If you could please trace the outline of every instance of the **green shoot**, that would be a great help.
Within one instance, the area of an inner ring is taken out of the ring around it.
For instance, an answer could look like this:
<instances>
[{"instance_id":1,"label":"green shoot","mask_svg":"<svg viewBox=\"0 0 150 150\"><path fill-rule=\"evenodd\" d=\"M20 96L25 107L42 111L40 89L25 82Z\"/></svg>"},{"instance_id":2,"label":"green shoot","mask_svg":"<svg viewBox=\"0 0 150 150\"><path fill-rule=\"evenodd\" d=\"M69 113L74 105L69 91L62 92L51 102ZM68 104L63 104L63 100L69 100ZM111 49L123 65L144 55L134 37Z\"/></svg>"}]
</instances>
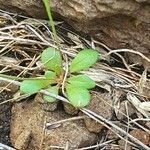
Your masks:
<instances>
[{"instance_id":1,"label":"green shoot","mask_svg":"<svg viewBox=\"0 0 150 150\"><path fill-rule=\"evenodd\" d=\"M49 0L43 0L45 7L49 20L49 26L52 27L52 31L54 35L54 39L56 42L59 50L60 50L59 41L58 40L56 31L53 19L51 11L50 4Z\"/></svg>"}]
</instances>

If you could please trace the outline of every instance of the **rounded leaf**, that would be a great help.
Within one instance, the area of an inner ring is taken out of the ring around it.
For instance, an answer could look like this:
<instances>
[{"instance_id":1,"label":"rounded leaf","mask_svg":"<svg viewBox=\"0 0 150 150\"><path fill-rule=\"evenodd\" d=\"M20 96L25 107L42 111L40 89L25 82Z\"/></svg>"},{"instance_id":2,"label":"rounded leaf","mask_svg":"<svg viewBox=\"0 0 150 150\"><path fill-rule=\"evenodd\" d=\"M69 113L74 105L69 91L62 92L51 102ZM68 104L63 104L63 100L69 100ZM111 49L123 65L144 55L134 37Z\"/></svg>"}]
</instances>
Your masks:
<instances>
[{"instance_id":1,"label":"rounded leaf","mask_svg":"<svg viewBox=\"0 0 150 150\"><path fill-rule=\"evenodd\" d=\"M42 62L46 68L46 69L51 70L55 72L56 72L56 74L60 75L62 70L61 65L62 65L62 61L61 56L58 50L57 50L53 48L48 48L46 49L42 52L41 59Z\"/></svg>"},{"instance_id":2,"label":"rounded leaf","mask_svg":"<svg viewBox=\"0 0 150 150\"><path fill-rule=\"evenodd\" d=\"M77 55L73 60L71 63L69 68L71 73L74 72L76 72L87 69L95 63L98 59L98 52L94 50L90 49L85 49L81 51L77 54Z\"/></svg>"},{"instance_id":3,"label":"rounded leaf","mask_svg":"<svg viewBox=\"0 0 150 150\"><path fill-rule=\"evenodd\" d=\"M81 87L82 88L89 89L94 88L96 84L95 83L92 79L85 75L79 75L75 76L68 78L67 82L68 80L68 84L69 83L74 86Z\"/></svg>"},{"instance_id":4,"label":"rounded leaf","mask_svg":"<svg viewBox=\"0 0 150 150\"><path fill-rule=\"evenodd\" d=\"M90 101L90 94L88 90L87 89L83 89L83 88L70 85L67 85L66 88L66 92L69 100L72 105L76 108L82 108L88 105Z\"/></svg>"},{"instance_id":5,"label":"rounded leaf","mask_svg":"<svg viewBox=\"0 0 150 150\"><path fill-rule=\"evenodd\" d=\"M50 87L46 89L47 91L56 95L58 95L58 90L59 90L58 86L48 86ZM56 99L47 95L44 94L43 97L44 101L48 102L52 102L56 101Z\"/></svg>"},{"instance_id":6,"label":"rounded leaf","mask_svg":"<svg viewBox=\"0 0 150 150\"><path fill-rule=\"evenodd\" d=\"M28 94L32 94L36 93L43 88L46 88L44 87L48 86L49 82L47 80L39 79L34 79L32 80L25 80L21 83L20 88L21 93Z\"/></svg>"}]
</instances>

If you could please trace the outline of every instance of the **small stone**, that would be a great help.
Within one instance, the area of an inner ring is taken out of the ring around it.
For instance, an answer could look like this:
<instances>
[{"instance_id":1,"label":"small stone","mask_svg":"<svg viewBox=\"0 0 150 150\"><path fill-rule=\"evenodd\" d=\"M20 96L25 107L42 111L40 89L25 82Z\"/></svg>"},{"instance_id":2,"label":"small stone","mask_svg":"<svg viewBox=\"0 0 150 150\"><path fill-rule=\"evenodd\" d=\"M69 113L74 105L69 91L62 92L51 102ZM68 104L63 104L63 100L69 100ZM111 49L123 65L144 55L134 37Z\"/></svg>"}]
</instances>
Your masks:
<instances>
[{"instance_id":1,"label":"small stone","mask_svg":"<svg viewBox=\"0 0 150 150\"><path fill-rule=\"evenodd\" d=\"M123 140L119 140L118 143L121 149L124 150L126 147L126 150L131 150L132 148L132 146L127 142Z\"/></svg>"},{"instance_id":2,"label":"small stone","mask_svg":"<svg viewBox=\"0 0 150 150\"><path fill-rule=\"evenodd\" d=\"M115 110L116 114L116 115L119 120L123 120L127 118L127 115L129 117L136 112L135 108L131 105L131 103L126 100L124 102L123 100L120 104L119 108L117 110L116 112Z\"/></svg>"},{"instance_id":3,"label":"small stone","mask_svg":"<svg viewBox=\"0 0 150 150\"><path fill-rule=\"evenodd\" d=\"M3 89L3 88L5 89L6 88L6 90L11 91L12 93L14 93L18 91L19 87L18 85L15 85L15 84L10 84L10 82L7 81L4 81L2 80L0 81L0 89ZM14 82L15 82L15 81ZM12 83L13 83L13 82ZM6 87L7 87L7 88Z\"/></svg>"},{"instance_id":4,"label":"small stone","mask_svg":"<svg viewBox=\"0 0 150 150\"><path fill-rule=\"evenodd\" d=\"M135 129L131 131L130 132L131 135L139 140L146 145L149 145L150 147L150 134L140 129Z\"/></svg>"},{"instance_id":5,"label":"small stone","mask_svg":"<svg viewBox=\"0 0 150 150\"><path fill-rule=\"evenodd\" d=\"M85 118L87 119L84 119L85 124L87 128L90 132L99 133L104 126L101 124L90 118Z\"/></svg>"},{"instance_id":6,"label":"small stone","mask_svg":"<svg viewBox=\"0 0 150 150\"><path fill-rule=\"evenodd\" d=\"M149 80L146 80L146 82L144 83L144 85L143 85L142 94L145 95L146 97L150 98L150 81ZM150 63L149 64L147 64L147 67L150 66ZM149 68L150 68L150 67ZM150 70L150 69L149 70Z\"/></svg>"},{"instance_id":7,"label":"small stone","mask_svg":"<svg viewBox=\"0 0 150 150\"><path fill-rule=\"evenodd\" d=\"M101 116L105 118L106 119L110 119L112 116L112 102L110 98L109 100L106 96L106 95L100 93L96 93L94 92L90 95L92 95L91 101L89 105L88 104L87 109L91 110Z\"/></svg>"},{"instance_id":8,"label":"small stone","mask_svg":"<svg viewBox=\"0 0 150 150\"><path fill-rule=\"evenodd\" d=\"M14 147L20 150L26 150L28 146L29 141L31 137L31 130L27 128L25 129L24 129L20 135L18 137L15 142Z\"/></svg>"},{"instance_id":9,"label":"small stone","mask_svg":"<svg viewBox=\"0 0 150 150\"><path fill-rule=\"evenodd\" d=\"M118 139L119 138L117 134L121 135L123 138L124 134L123 134L116 129L115 128L111 128L114 130L112 131L113 130L108 130L107 134L107 138L110 140L114 139ZM113 123L125 131L127 131L127 127L121 123L119 122L113 122ZM114 132L113 133L113 131L114 131ZM116 134L115 135L115 133L116 133Z\"/></svg>"},{"instance_id":10,"label":"small stone","mask_svg":"<svg viewBox=\"0 0 150 150\"><path fill-rule=\"evenodd\" d=\"M87 107L87 109L91 110L101 116L104 117L104 118L109 120L112 116L112 111L111 104L112 106L111 102L112 104L111 100L106 98L107 97L102 94L98 93L92 93L92 96L90 104ZM87 128L90 132L94 132L96 133L100 132L103 127L104 126L99 123L94 121L95 120L90 119L86 119L88 118L84 119L85 124Z\"/></svg>"}]
</instances>

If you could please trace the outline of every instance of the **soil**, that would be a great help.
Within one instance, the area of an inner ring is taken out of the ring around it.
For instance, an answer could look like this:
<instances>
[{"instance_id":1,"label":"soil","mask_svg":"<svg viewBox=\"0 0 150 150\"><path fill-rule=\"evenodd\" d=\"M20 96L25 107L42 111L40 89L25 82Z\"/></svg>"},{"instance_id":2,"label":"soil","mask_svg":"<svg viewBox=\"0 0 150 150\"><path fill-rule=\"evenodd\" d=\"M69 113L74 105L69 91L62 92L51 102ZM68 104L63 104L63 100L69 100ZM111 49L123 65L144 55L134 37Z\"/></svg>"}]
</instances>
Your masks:
<instances>
[{"instance_id":1,"label":"soil","mask_svg":"<svg viewBox=\"0 0 150 150\"><path fill-rule=\"evenodd\" d=\"M11 111L12 103L8 103L0 105L0 142L4 144L9 145L11 146L10 137L10 127ZM8 92L2 92L0 95L0 103L7 99L9 99L11 96L12 95Z\"/></svg>"}]
</instances>

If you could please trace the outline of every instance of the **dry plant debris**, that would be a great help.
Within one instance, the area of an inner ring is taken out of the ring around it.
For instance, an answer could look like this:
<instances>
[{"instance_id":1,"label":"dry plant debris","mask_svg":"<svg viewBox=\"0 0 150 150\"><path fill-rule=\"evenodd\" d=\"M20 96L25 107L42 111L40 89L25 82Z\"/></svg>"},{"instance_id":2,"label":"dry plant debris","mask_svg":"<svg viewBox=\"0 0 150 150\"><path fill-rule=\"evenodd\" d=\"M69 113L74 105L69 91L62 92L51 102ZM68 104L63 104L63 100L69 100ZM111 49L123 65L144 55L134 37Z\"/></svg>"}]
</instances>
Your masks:
<instances>
[{"instance_id":1,"label":"dry plant debris","mask_svg":"<svg viewBox=\"0 0 150 150\"><path fill-rule=\"evenodd\" d=\"M64 105L65 109L63 107L63 103L69 102L63 97L54 95L42 89L39 93L44 93L57 99L63 101L52 107L51 112L49 112L50 108L49 104L44 104L42 98L38 101L33 98L28 95L20 95L17 91L20 84L19 82L1 75L0 80L0 92L2 93L8 91L11 93L17 93L10 99L4 100L0 105L0 110L3 102L3 104L9 101L13 102L11 129L11 138L14 148L21 147L21 149L43 149L43 147L48 149L78 149L82 150L87 149L95 149L99 148L108 149L118 148L123 149L130 147L138 149L149 149L150 143L150 127L147 125L150 120L150 76L147 67L141 74L136 71L136 64L129 64L125 61L124 56L119 53L121 52L125 52L137 54L149 63L149 59L141 53L128 49L119 49L115 50L111 49L102 43L92 39L89 40L69 30L69 28L64 28L65 22L55 22L62 53L66 56L68 60L72 59L81 48L86 47L98 49L102 59L92 68L87 71L82 71L82 73L87 75L97 83L97 87L91 92L93 97L90 105L86 108L77 111L71 108L68 112L68 105ZM56 48L56 44L52 37L52 33L45 20L38 20L1 11L0 12L0 74L12 75L18 77L40 76L43 70L43 66L39 60L41 51L47 47L51 47ZM48 135L52 130L56 134L52 143L47 143ZM77 134L74 138L73 133L66 135L73 129L76 122L77 122L76 128L78 128L81 134ZM61 143L55 142L62 130L65 134L65 141L62 133L60 139ZM17 117L15 117L19 113L25 123L17 122ZM37 114L32 114L30 103L36 111L38 107ZM86 133L87 141L83 141L84 137L82 133ZM77 118L73 119L68 113L72 115L76 115ZM89 116L86 118L79 117L83 114ZM51 120L48 113L55 117ZM44 114L46 118L46 121L41 118ZM23 130L26 123L27 123L27 130ZM74 143L74 139L78 138L78 142ZM67 129L67 124L69 124L71 128ZM61 113L68 117L60 116ZM50 129L45 129L51 124ZM21 137L23 141L18 141ZM33 141L39 141L35 144ZM22 106L21 110L18 106ZM31 133L27 132L31 129ZM60 133L56 131L60 129ZM111 135L115 133L115 137ZM30 102L34 99L35 102ZM32 120L32 117L37 118ZM17 123L18 128L15 127ZM31 116L28 118L25 116ZM36 131L34 128L36 125ZM39 134L41 138L39 139ZM20 101L20 104L17 101Z\"/></svg>"}]
</instances>

